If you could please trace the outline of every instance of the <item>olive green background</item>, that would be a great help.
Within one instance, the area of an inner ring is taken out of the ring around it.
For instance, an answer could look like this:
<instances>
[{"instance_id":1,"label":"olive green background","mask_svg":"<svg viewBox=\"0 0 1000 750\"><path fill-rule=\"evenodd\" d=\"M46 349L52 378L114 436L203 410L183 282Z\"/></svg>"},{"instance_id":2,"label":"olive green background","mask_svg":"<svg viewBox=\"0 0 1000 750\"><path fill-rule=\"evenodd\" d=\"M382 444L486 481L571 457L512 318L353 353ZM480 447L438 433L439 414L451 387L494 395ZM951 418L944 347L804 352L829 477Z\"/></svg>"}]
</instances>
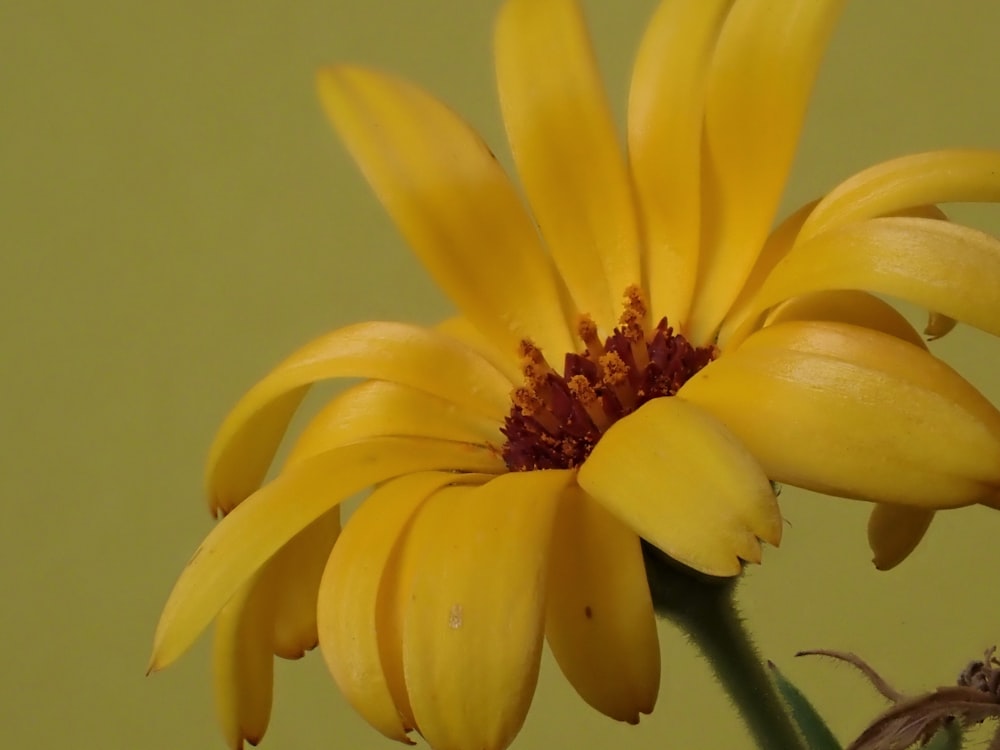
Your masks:
<instances>
[{"instance_id":1,"label":"olive green background","mask_svg":"<svg viewBox=\"0 0 1000 750\"><path fill-rule=\"evenodd\" d=\"M372 317L433 322L450 309L409 254L328 129L315 102L312 73L323 62L352 59L401 72L444 98L471 120L502 155L505 150L491 76L490 35L496 0L165 2L51 0L45 3L6 3L0 11L0 307L2 448L0 452L0 741L11 748L221 748L212 713L206 638L172 670L144 678L153 626L175 576L211 523L201 495L202 460L215 426L242 391L292 348L329 328ZM873 570L864 538L865 505L785 489L781 502L788 521L784 543L741 586L745 612L763 650L816 698L838 732L847 737L884 704L846 667L792 659L800 647L855 649L907 691L944 683L1000 635L995 549L1000 516L976 508L944 514L913 558L888 575ZM994 50L1000 5L979 0L858 0L847 10L822 69L785 209L813 197L863 166L901 153L947 145L1000 146L1000 72ZM581 703L547 658L535 702L515 748L598 747L750 747L735 714L685 639L662 625L663 679L659 708L637 728L615 725ZM275 711L264 748L390 747L348 709L316 656L278 664ZM654 2L586 2L606 77L621 115L632 51ZM1000 403L1000 345L984 334L962 328L934 348ZM952 214L1000 233L1000 209L958 207Z\"/></svg>"}]
</instances>

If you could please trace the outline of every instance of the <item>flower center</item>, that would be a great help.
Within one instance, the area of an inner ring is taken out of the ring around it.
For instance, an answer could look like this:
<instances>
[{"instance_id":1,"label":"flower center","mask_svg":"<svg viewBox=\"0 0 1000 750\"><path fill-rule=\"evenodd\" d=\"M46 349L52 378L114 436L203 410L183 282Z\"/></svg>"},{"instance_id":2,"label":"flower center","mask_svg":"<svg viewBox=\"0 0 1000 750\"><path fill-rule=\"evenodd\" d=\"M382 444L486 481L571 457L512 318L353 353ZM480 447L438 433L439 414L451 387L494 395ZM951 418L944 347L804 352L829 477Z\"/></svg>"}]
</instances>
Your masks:
<instances>
[{"instance_id":1,"label":"flower center","mask_svg":"<svg viewBox=\"0 0 1000 750\"><path fill-rule=\"evenodd\" d=\"M631 413L651 399L675 395L682 385L716 356L715 347L694 347L682 334L676 334L663 317L652 330L646 326L647 310L639 287L626 289L624 310L618 327L601 343L595 323L587 316L580 316L577 331L586 348L582 353L566 353L561 376L550 366L539 348L527 340L521 341L520 354L524 383L512 392L512 407L501 430L507 439L501 453L510 471L572 468L582 464L605 431L617 420Z\"/></svg>"}]
</instances>

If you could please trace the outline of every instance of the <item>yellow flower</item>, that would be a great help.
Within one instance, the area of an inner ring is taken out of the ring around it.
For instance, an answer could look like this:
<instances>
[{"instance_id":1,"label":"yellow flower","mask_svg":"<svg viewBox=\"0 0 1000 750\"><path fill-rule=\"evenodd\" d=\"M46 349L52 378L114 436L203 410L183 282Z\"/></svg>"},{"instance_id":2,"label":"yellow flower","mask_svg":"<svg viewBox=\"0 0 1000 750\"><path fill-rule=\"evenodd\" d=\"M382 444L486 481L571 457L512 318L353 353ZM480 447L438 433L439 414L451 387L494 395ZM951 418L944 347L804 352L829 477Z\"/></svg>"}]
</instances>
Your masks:
<instances>
[{"instance_id":1,"label":"yellow flower","mask_svg":"<svg viewBox=\"0 0 1000 750\"><path fill-rule=\"evenodd\" d=\"M722 0L667 0L656 10L637 55L628 108L627 156L618 143L581 14L574 0L509 0L496 25L496 67L504 121L530 212L481 138L445 106L407 82L360 67L333 67L319 74L321 99L337 131L396 224L461 315L435 329L373 321L334 331L295 353L247 393L223 424L210 455L208 481L212 511L227 515L201 545L174 588L157 631L152 668L166 667L216 619L215 668L220 715L231 747L261 738L270 710L272 654L295 658L318 643L338 685L358 712L383 734L405 742L415 728L437 749L503 748L516 736L533 695L543 638L580 696L610 717L632 722L653 708L659 684L659 651L640 538L691 568L717 577L733 576L781 537L781 518L769 480L877 503L870 530L878 565L894 565L917 544L935 509L996 502L1000 478L1000 412L933 354L908 322L874 293L899 297L931 311L935 333L957 320L1000 334L1000 241L944 219L936 202L1000 200L1000 152L942 151L895 159L857 174L771 231L820 56L842 4L839 0ZM275 479L260 485L291 418L311 383L340 376L364 379L331 401L304 430ZM339 536L339 502L374 487Z\"/></svg>"}]
</instances>

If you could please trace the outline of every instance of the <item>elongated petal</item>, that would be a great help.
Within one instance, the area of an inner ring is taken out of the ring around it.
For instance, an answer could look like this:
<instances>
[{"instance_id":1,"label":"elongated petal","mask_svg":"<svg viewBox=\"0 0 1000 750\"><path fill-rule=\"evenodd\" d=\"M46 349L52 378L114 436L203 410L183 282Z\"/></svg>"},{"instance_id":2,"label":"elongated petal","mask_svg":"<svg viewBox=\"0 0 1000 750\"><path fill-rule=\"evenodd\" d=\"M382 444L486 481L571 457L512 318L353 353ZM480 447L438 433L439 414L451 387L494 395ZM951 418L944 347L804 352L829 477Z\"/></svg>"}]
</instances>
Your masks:
<instances>
[{"instance_id":1,"label":"elongated petal","mask_svg":"<svg viewBox=\"0 0 1000 750\"><path fill-rule=\"evenodd\" d=\"M435 329L458 340L478 353L506 376L512 385L521 383L523 379L523 374L520 367L520 359L518 351L511 351L497 347L496 342L491 341L468 320L461 316L454 316L440 322Z\"/></svg>"},{"instance_id":2,"label":"elongated petal","mask_svg":"<svg viewBox=\"0 0 1000 750\"><path fill-rule=\"evenodd\" d=\"M383 599L393 593L382 588L383 578L405 527L424 500L439 488L456 481L485 481L488 475L457 475L440 471L404 476L383 485L361 504L352 516L336 545L323 575L318 602L318 620L322 652L333 677L351 704L371 725L390 738L407 742L407 732L414 728L410 709L404 683L402 659L384 659L394 629L388 620L396 613L379 613L380 589Z\"/></svg>"},{"instance_id":3,"label":"elongated petal","mask_svg":"<svg viewBox=\"0 0 1000 750\"><path fill-rule=\"evenodd\" d=\"M769 235L742 288L721 326L717 339L717 345L723 349L728 347L732 333L747 317L755 295L774 267L789 251L794 245L802 226L817 203L813 201L803 206L782 221L776 229Z\"/></svg>"},{"instance_id":4,"label":"elongated petal","mask_svg":"<svg viewBox=\"0 0 1000 750\"><path fill-rule=\"evenodd\" d=\"M676 397L651 400L634 413L614 424L598 443L579 471L578 484L635 532L679 562L707 574L718 576L737 575L741 570L740 560L760 561L759 538L777 545L781 536L781 517L767 476L750 453L724 425L706 411Z\"/></svg>"},{"instance_id":5,"label":"elongated petal","mask_svg":"<svg viewBox=\"0 0 1000 750\"><path fill-rule=\"evenodd\" d=\"M451 402L409 387L384 381L367 381L345 391L329 402L309 423L298 438L288 457L289 465L339 446L374 437L393 436L419 437L484 445L489 444L501 445L504 437L499 433L500 422L463 409Z\"/></svg>"},{"instance_id":6,"label":"elongated petal","mask_svg":"<svg viewBox=\"0 0 1000 750\"><path fill-rule=\"evenodd\" d=\"M150 670L162 669L180 656L245 581L301 530L359 490L393 477L424 470L444 470L491 473L504 470L502 463L491 450L465 444L402 438L380 438L342 447L305 461L283 473L250 497L211 531L185 567L165 606L154 639L154 647Z\"/></svg>"},{"instance_id":7,"label":"elongated petal","mask_svg":"<svg viewBox=\"0 0 1000 750\"><path fill-rule=\"evenodd\" d=\"M509 408L509 383L503 375L470 349L441 334L416 326L401 323L368 322L342 328L320 337L297 351L245 394L221 425L209 453L207 484L212 511L228 512L260 485L288 425L310 385L325 378L354 377L389 380L430 393L470 411L501 420Z\"/></svg>"},{"instance_id":8,"label":"elongated petal","mask_svg":"<svg viewBox=\"0 0 1000 750\"><path fill-rule=\"evenodd\" d=\"M579 310L590 314L608 333L617 321L621 296L628 286L642 283L635 207L629 174L615 130L580 8L574 0L509 0L500 10L495 31L496 74L503 117L518 171L539 227Z\"/></svg>"},{"instance_id":9,"label":"elongated petal","mask_svg":"<svg viewBox=\"0 0 1000 750\"><path fill-rule=\"evenodd\" d=\"M659 689L660 655L653 609L638 536L579 488L573 485L564 495L553 535L546 612L546 638L566 678L590 706L615 719L637 724L640 714L652 712Z\"/></svg>"},{"instance_id":10,"label":"elongated petal","mask_svg":"<svg viewBox=\"0 0 1000 750\"><path fill-rule=\"evenodd\" d=\"M806 239L840 225L894 213L911 206L950 202L1000 202L1000 150L951 149L910 155L884 162L864 170L842 183L824 198L803 228L801 240Z\"/></svg>"},{"instance_id":11,"label":"elongated petal","mask_svg":"<svg viewBox=\"0 0 1000 750\"><path fill-rule=\"evenodd\" d=\"M325 514L308 526L272 557L264 566L267 575L278 581L274 596L274 624L272 638L274 653L284 658L297 659L318 644L317 617L317 599L321 576L335 542L340 532L340 512L337 508Z\"/></svg>"},{"instance_id":12,"label":"elongated petal","mask_svg":"<svg viewBox=\"0 0 1000 750\"><path fill-rule=\"evenodd\" d=\"M769 0L737 0L724 24L712 62L706 105L706 169L709 176L710 203L703 213L707 235L702 239L704 256L690 325L693 338L699 345L710 339L744 282L768 234L790 169L811 88L828 40L845 0L791 0L777 5Z\"/></svg>"},{"instance_id":13,"label":"elongated petal","mask_svg":"<svg viewBox=\"0 0 1000 750\"><path fill-rule=\"evenodd\" d=\"M923 349L884 333L845 324L828 322L791 322L762 329L746 341L741 348L706 367L683 386L677 397L696 403L725 423L749 447L772 479L833 495L930 508L956 507L985 500L989 485L1000 485L1000 413L962 377Z\"/></svg>"},{"instance_id":14,"label":"elongated petal","mask_svg":"<svg viewBox=\"0 0 1000 750\"><path fill-rule=\"evenodd\" d=\"M898 297L1000 336L1000 240L979 231L948 222L922 218L878 218L842 227L816 236L793 249L776 267L755 298L732 341L739 341L749 330L755 317L768 308L786 299L811 292L829 289L859 289Z\"/></svg>"},{"instance_id":15,"label":"elongated petal","mask_svg":"<svg viewBox=\"0 0 1000 750\"><path fill-rule=\"evenodd\" d=\"M878 503L872 510L868 525L868 540L874 555L873 562L878 570L889 570L902 562L917 546L925 534L936 512L923 508Z\"/></svg>"},{"instance_id":16,"label":"elongated petal","mask_svg":"<svg viewBox=\"0 0 1000 750\"><path fill-rule=\"evenodd\" d=\"M213 650L213 670L216 711L228 747L234 750L243 750L244 740L256 746L266 731L271 713L273 682L273 659L271 643L275 581L273 577L252 577L220 611L216 626Z\"/></svg>"},{"instance_id":17,"label":"elongated petal","mask_svg":"<svg viewBox=\"0 0 1000 750\"><path fill-rule=\"evenodd\" d=\"M701 151L708 66L722 22L733 0L666 0L661 3L647 27L633 69L628 112L628 150L638 198L642 209L646 258L647 286L652 310L657 318L664 315L678 328L687 318L697 274L701 207L700 203Z\"/></svg>"},{"instance_id":18,"label":"elongated petal","mask_svg":"<svg viewBox=\"0 0 1000 750\"><path fill-rule=\"evenodd\" d=\"M569 351L573 339L561 302L562 287L542 246L535 227L507 176L480 137L447 107L415 86L375 71L343 66L319 71L319 94L328 116L383 205L432 276L462 312L485 335L513 353L522 338L531 337L547 351Z\"/></svg>"},{"instance_id":19,"label":"elongated petal","mask_svg":"<svg viewBox=\"0 0 1000 750\"><path fill-rule=\"evenodd\" d=\"M506 474L478 488L445 488L428 500L416 516L403 548L401 587L408 606L403 615L403 655L405 678L417 724L430 745L437 750L501 750L511 742L524 720L537 681L543 632L549 545L558 500L572 477L571 471L539 471Z\"/></svg>"},{"instance_id":20,"label":"elongated petal","mask_svg":"<svg viewBox=\"0 0 1000 750\"><path fill-rule=\"evenodd\" d=\"M719 347L725 349L733 343L731 336L735 331L740 330L743 336L749 335L750 329L747 325L747 316L753 305L755 296L774 268L796 244L799 240L802 228L814 209L818 205L818 201L814 201L801 208L786 219L769 237L737 299L724 321L719 333L717 343ZM935 204L910 206L896 211L890 215L947 220L946 215Z\"/></svg>"},{"instance_id":21,"label":"elongated petal","mask_svg":"<svg viewBox=\"0 0 1000 750\"><path fill-rule=\"evenodd\" d=\"M776 325L780 323L794 321L829 321L861 326L885 333L922 348L927 349L924 340L902 314L889 304L870 294L854 290L835 290L816 292L791 299L778 306L767 318L765 325Z\"/></svg>"}]
</instances>

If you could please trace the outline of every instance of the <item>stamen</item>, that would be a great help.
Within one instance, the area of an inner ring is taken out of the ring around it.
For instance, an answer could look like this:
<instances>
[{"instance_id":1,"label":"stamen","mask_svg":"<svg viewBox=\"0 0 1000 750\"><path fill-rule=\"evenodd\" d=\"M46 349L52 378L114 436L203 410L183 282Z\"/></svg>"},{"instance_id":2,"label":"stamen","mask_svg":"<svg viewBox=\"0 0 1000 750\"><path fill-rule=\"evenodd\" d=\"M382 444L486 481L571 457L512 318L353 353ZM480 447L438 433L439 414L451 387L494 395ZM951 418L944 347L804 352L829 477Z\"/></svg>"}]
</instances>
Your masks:
<instances>
[{"instance_id":1,"label":"stamen","mask_svg":"<svg viewBox=\"0 0 1000 750\"><path fill-rule=\"evenodd\" d=\"M647 318L647 310L641 290L637 285L631 285L625 292L625 306L620 321L622 333L629 343L636 369L640 371L645 370L649 363L648 355L646 347L645 333Z\"/></svg>"},{"instance_id":2,"label":"stamen","mask_svg":"<svg viewBox=\"0 0 1000 750\"><path fill-rule=\"evenodd\" d=\"M718 353L714 347L695 347L668 325L665 318L650 330L647 320L648 312L639 286L627 288L620 324L605 341L599 339L595 322L586 314L577 319L577 332L586 349L580 353L570 352L565 355L563 373L559 374L549 364L538 347L529 340L522 340L519 350L524 383L512 392L512 408L501 430L506 439L501 451L506 464L512 471L573 468L582 464L605 431L617 420L633 412L650 399L673 396L689 378L713 360Z\"/></svg>"},{"instance_id":3,"label":"stamen","mask_svg":"<svg viewBox=\"0 0 1000 750\"><path fill-rule=\"evenodd\" d=\"M518 407L523 415L534 420L551 436L556 436L561 431L559 421L551 412L547 410L544 402L530 386L522 386L515 389L512 395L513 404Z\"/></svg>"},{"instance_id":4,"label":"stamen","mask_svg":"<svg viewBox=\"0 0 1000 750\"><path fill-rule=\"evenodd\" d=\"M522 339L519 344L519 355L522 366L528 365L529 363L541 368L546 368L551 372L551 368L548 364L542 352L533 342L528 339Z\"/></svg>"},{"instance_id":5,"label":"stamen","mask_svg":"<svg viewBox=\"0 0 1000 750\"><path fill-rule=\"evenodd\" d=\"M623 408L630 410L635 404L635 396L627 386L629 378L629 367L618 353L612 351L602 356L599 363L602 370L601 384L612 390Z\"/></svg>"},{"instance_id":6,"label":"stamen","mask_svg":"<svg viewBox=\"0 0 1000 750\"><path fill-rule=\"evenodd\" d=\"M547 388L546 382L550 375L558 378L558 375L548 363L541 351L533 342L527 339L522 339L519 344L519 351L521 370L524 376L526 385L530 387L540 399L544 400Z\"/></svg>"},{"instance_id":7,"label":"stamen","mask_svg":"<svg viewBox=\"0 0 1000 750\"><path fill-rule=\"evenodd\" d=\"M600 356L604 354L604 347L597 334L597 325L589 315L583 314L578 317L577 324L577 331L580 338L586 346L586 350L592 360L596 362Z\"/></svg>"},{"instance_id":8,"label":"stamen","mask_svg":"<svg viewBox=\"0 0 1000 750\"><path fill-rule=\"evenodd\" d=\"M571 393L582 405L596 428L602 433L610 426L611 421L605 412L596 391L584 375L574 375L568 379L567 383Z\"/></svg>"}]
</instances>

